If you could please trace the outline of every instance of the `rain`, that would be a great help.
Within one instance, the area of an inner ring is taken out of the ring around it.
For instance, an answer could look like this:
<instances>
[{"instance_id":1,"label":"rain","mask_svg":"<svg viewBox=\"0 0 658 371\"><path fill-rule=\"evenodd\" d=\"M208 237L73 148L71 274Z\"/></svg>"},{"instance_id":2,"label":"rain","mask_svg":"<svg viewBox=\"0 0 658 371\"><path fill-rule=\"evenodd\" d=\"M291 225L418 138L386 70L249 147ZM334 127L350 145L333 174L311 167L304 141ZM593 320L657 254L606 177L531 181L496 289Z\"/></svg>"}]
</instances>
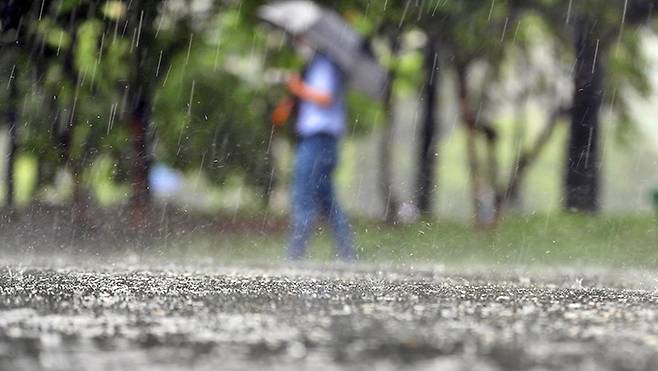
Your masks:
<instances>
[{"instance_id":1,"label":"rain","mask_svg":"<svg viewBox=\"0 0 658 371\"><path fill-rule=\"evenodd\" d=\"M658 370L658 127L658 19L655 0L528 1L374 0L7 0L0 3L0 191L0 370L404 370Z\"/></svg>"}]
</instances>

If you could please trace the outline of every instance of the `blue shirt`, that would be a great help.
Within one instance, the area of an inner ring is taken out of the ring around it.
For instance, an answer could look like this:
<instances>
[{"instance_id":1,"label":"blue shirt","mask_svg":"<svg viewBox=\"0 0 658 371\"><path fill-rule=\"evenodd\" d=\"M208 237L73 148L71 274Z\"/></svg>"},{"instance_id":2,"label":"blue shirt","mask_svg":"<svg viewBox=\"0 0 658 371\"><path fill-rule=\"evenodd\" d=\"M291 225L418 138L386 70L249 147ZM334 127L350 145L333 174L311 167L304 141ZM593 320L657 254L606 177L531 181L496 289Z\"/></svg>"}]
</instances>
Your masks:
<instances>
[{"instance_id":1,"label":"blue shirt","mask_svg":"<svg viewBox=\"0 0 658 371\"><path fill-rule=\"evenodd\" d=\"M343 75L338 66L326 57L318 53L314 57L308 67L304 77L305 84L313 88L330 94L332 99L330 105L325 107L310 101L300 100L298 119L296 128L298 134L302 137L307 137L318 134L327 134L337 137L342 136L345 130L345 111L343 79Z\"/></svg>"}]
</instances>

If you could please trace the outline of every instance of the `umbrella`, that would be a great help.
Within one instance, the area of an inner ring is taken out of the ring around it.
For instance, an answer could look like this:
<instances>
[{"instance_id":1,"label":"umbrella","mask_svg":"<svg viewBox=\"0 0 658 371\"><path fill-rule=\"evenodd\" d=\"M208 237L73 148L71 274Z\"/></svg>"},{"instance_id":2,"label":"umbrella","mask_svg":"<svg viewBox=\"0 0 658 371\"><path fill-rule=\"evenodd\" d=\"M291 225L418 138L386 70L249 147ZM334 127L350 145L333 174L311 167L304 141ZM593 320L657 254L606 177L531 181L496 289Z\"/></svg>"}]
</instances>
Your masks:
<instances>
[{"instance_id":1,"label":"umbrella","mask_svg":"<svg viewBox=\"0 0 658 371\"><path fill-rule=\"evenodd\" d=\"M332 59L346 75L349 86L364 93L374 99L381 100L386 89L387 81L387 74L385 70L368 50L367 44L363 37L345 22L343 18L333 11L321 7L310 1L292 0L294 1L283 1L261 6L258 10L258 16L265 21L295 36L301 36L314 48Z\"/></svg>"}]
</instances>

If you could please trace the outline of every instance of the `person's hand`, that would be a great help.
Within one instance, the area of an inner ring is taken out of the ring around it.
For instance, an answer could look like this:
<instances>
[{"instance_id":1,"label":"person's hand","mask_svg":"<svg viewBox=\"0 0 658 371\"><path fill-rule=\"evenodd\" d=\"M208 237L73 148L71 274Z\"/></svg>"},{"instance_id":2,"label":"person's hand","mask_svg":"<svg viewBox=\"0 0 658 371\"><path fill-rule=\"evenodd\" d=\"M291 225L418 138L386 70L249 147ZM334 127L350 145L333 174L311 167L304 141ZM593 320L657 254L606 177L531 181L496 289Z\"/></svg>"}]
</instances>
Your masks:
<instances>
[{"instance_id":1,"label":"person's hand","mask_svg":"<svg viewBox=\"0 0 658 371\"><path fill-rule=\"evenodd\" d=\"M296 73L291 75L290 76L288 80L287 85L287 86L290 91L294 93L299 91L303 89L303 81L300 75L301 74Z\"/></svg>"},{"instance_id":2,"label":"person's hand","mask_svg":"<svg viewBox=\"0 0 658 371\"><path fill-rule=\"evenodd\" d=\"M290 92L294 95L306 101L312 102L323 107L329 106L332 102L332 97L329 93L312 88L305 84L305 83L299 74L294 74L290 76L287 86Z\"/></svg>"}]
</instances>

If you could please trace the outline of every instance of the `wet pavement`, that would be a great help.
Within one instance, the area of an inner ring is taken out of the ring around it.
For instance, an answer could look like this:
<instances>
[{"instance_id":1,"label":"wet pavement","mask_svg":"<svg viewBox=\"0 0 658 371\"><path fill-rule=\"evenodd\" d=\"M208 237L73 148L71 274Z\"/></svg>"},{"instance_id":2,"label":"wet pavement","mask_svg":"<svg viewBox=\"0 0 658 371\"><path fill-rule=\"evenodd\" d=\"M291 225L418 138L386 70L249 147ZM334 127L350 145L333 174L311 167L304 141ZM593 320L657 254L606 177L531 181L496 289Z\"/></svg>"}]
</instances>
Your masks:
<instances>
[{"instance_id":1,"label":"wet pavement","mask_svg":"<svg viewBox=\"0 0 658 371\"><path fill-rule=\"evenodd\" d=\"M625 281L584 273L523 275L486 272L460 274L429 270L404 271L318 267L282 268L230 268L198 270L96 269L43 269L9 266L0 269L0 370L235 370L239 369L302 370L538 370L658 370L658 295L653 278L634 286L632 278Z\"/></svg>"}]
</instances>

